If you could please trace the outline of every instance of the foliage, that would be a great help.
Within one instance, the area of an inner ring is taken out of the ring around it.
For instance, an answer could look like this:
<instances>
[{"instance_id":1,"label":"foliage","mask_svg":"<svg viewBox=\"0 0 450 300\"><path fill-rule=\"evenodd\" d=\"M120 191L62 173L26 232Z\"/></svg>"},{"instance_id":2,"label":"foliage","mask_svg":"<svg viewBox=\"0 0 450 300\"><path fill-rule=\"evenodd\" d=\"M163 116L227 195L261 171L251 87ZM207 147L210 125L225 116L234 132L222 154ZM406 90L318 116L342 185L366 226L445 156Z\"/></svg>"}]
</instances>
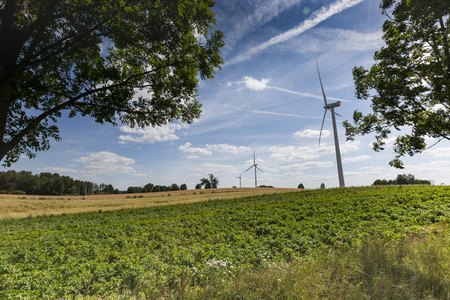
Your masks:
<instances>
[{"instance_id":1,"label":"foliage","mask_svg":"<svg viewBox=\"0 0 450 300\"><path fill-rule=\"evenodd\" d=\"M180 187L180 190L187 190L187 185L186 184L182 184Z\"/></svg>"},{"instance_id":2,"label":"foliage","mask_svg":"<svg viewBox=\"0 0 450 300\"><path fill-rule=\"evenodd\" d=\"M5 172L0 172L0 190L5 190L11 193L15 190L23 191L25 194L32 195L89 195L95 193L111 194L116 192L111 184L100 184L100 186L94 183L86 181L75 180L67 176L61 176L57 173L44 172L39 174L34 175L30 172L26 171L15 172L13 169Z\"/></svg>"},{"instance_id":3,"label":"foliage","mask_svg":"<svg viewBox=\"0 0 450 300\"><path fill-rule=\"evenodd\" d=\"M361 100L371 99L372 113L365 115L361 112L355 111L353 116L354 126L345 120L346 133L349 139L353 140L355 136L376 133L373 149L379 151L384 149L385 139L395 130L410 130L410 133L398 136L394 145L395 157L389 164L399 169L404 167L400 158L406 155L412 156L426 149L425 137L431 137L440 140L450 140L450 121L449 117L450 101L450 7L447 0L431 0L427 1L417 0L383 0L381 5L382 13L388 17L383 26L385 46L375 53L374 58L377 62L368 70L362 67L354 68L353 75L356 87L356 97Z\"/></svg>"},{"instance_id":4,"label":"foliage","mask_svg":"<svg viewBox=\"0 0 450 300\"><path fill-rule=\"evenodd\" d=\"M298 185L298 189L304 189L304 187L303 183L301 183Z\"/></svg>"},{"instance_id":5,"label":"foliage","mask_svg":"<svg viewBox=\"0 0 450 300\"><path fill-rule=\"evenodd\" d=\"M385 180L378 179L374 181L373 185L410 185L414 184L423 185L431 185L431 181L429 180L423 180L415 179L414 175L410 174L406 175L407 174L398 174L397 178L393 180Z\"/></svg>"},{"instance_id":6,"label":"foliage","mask_svg":"<svg viewBox=\"0 0 450 300\"><path fill-rule=\"evenodd\" d=\"M197 185L196 188L197 190L197 186L199 186L199 188L200 190L203 185L205 189L213 189L217 188L219 183L219 179L212 174L209 174L209 178L202 178L199 185Z\"/></svg>"},{"instance_id":7,"label":"foliage","mask_svg":"<svg viewBox=\"0 0 450 300\"><path fill-rule=\"evenodd\" d=\"M137 292L142 299L169 298L169 294L157 296L159 290L170 291L175 287L180 287L180 291L198 288L207 289L210 279L217 277L223 284L238 279L239 270L247 269L256 271L266 267L308 257L323 249L330 249L338 245L344 247L356 245L380 235L386 242L402 236L407 232L415 232L422 226L447 220L450 215L450 188L433 186L388 187L314 190L288 194L261 196L243 199L214 201L205 203L103 213L90 213L0 221L0 299L45 298L53 299L70 296L104 298L113 293Z\"/></svg>"},{"instance_id":8,"label":"foliage","mask_svg":"<svg viewBox=\"0 0 450 300\"><path fill-rule=\"evenodd\" d=\"M265 268L258 269L248 268L237 270L236 275L224 282L220 275L211 274L207 286L203 287L179 284L170 290L160 289L155 296L176 295L173 299L316 299L327 300L344 299L348 300L375 299L450 299L450 258L450 236L447 226L428 227L421 233L412 233L398 239L387 242L383 239L376 239L349 249L338 245L333 249L320 249L315 260L308 257L296 259L288 263L272 263Z\"/></svg>"},{"instance_id":9,"label":"foliage","mask_svg":"<svg viewBox=\"0 0 450 300\"><path fill-rule=\"evenodd\" d=\"M326 184L322 183L321 182L320 189L325 189L325 185Z\"/></svg>"},{"instance_id":10,"label":"foliage","mask_svg":"<svg viewBox=\"0 0 450 300\"><path fill-rule=\"evenodd\" d=\"M222 63L219 50L223 45L223 34L213 28L215 21L211 8L214 4L214 0L129 0L125 1L109 0L52 1L48 0L9 0L0 2L0 159L8 166L17 161L22 153L33 158L38 151L49 150L50 139L61 140L56 122L62 116L74 117L78 115L92 117L96 122L116 125L120 121L132 127L159 126L175 120L189 123L200 116L200 105L196 99L198 80L211 78Z\"/></svg>"}]
</instances>

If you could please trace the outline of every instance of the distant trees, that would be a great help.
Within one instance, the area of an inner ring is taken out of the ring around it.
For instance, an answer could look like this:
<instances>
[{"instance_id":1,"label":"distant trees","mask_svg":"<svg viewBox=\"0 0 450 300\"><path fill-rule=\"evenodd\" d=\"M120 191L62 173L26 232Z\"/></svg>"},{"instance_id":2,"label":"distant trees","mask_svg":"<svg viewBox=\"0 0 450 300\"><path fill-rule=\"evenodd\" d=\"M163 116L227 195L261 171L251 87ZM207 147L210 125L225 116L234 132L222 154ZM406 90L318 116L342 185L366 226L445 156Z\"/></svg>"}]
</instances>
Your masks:
<instances>
[{"instance_id":1,"label":"distant trees","mask_svg":"<svg viewBox=\"0 0 450 300\"><path fill-rule=\"evenodd\" d=\"M304 187L303 183L301 183L298 185L298 189L304 189Z\"/></svg>"},{"instance_id":2,"label":"distant trees","mask_svg":"<svg viewBox=\"0 0 450 300\"><path fill-rule=\"evenodd\" d=\"M414 175L410 174L406 175L407 174L399 174L396 179L392 180L390 180L382 179L384 180L378 179L374 181L373 185L411 185L415 184L422 185L431 185L431 181L429 180L423 180L415 179Z\"/></svg>"},{"instance_id":3,"label":"distant trees","mask_svg":"<svg viewBox=\"0 0 450 300\"><path fill-rule=\"evenodd\" d=\"M140 193L161 192L170 191L183 190L187 190L187 185L185 184L181 184L183 185L179 186L175 183L174 182L171 186L159 185L155 185L151 183L149 183L141 187L135 187L131 186L127 188L127 193Z\"/></svg>"},{"instance_id":4,"label":"distant trees","mask_svg":"<svg viewBox=\"0 0 450 300\"><path fill-rule=\"evenodd\" d=\"M325 189L325 185L326 184L322 183L321 182L320 189Z\"/></svg>"},{"instance_id":5,"label":"distant trees","mask_svg":"<svg viewBox=\"0 0 450 300\"><path fill-rule=\"evenodd\" d=\"M200 190L203 185L205 189L216 189L219 183L219 179L212 174L209 174L209 178L203 178L200 180L200 184L197 184L196 189L199 187Z\"/></svg>"},{"instance_id":6,"label":"distant trees","mask_svg":"<svg viewBox=\"0 0 450 300\"><path fill-rule=\"evenodd\" d=\"M57 173L44 172L39 174L33 175L32 172L24 171L17 172L13 170L11 170L4 172L0 172L0 190L3 193L11 193L14 191L22 191L26 194L43 195L88 195L96 193L102 193L106 194L115 193L116 191L112 185L102 183L100 186L92 182L76 180L68 176L62 176Z\"/></svg>"}]
</instances>

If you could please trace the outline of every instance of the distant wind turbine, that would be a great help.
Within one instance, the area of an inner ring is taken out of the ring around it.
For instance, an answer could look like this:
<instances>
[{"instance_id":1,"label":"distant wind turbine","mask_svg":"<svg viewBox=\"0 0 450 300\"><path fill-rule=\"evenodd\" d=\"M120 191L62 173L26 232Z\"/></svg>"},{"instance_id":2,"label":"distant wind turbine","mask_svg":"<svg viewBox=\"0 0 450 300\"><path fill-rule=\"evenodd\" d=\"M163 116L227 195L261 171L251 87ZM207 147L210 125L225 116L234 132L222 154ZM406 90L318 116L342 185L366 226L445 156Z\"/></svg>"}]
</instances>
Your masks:
<instances>
[{"instance_id":1,"label":"distant wind turbine","mask_svg":"<svg viewBox=\"0 0 450 300\"><path fill-rule=\"evenodd\" d=\"M235 177L239 179L240 185L240 189L242 186L241 185L242 173L243 172L241 172L239 177Z\"/></svg>"},{"instance_id":2,"label":"distant wind turbine","mask_svg":"<svg viewBox=\"0 0 450 300\"><path fill-rule=\"evenodd\" d=\"M323 127L327 111L330 110L332 118L334 135L335 147L336 156L338 172L339 181L339 185L341 188L346 186L345 185L341 157L339 144L336 124L336 120L335 115L340 115L334 112L334 108L340 106L341 102L339 101L332 103L328 104L321 79L318 62L316 58L316 64L320 83L324 101L325 105L324 107L325 111L320 131L319 140L319 147L320 145L320 141Z\"/></svg>"},{"instance_id":3,"label":"distant wind turbine","mask_svg":"<svg viewBox=\"0 0 450 300\"><path fill-rule=\"evenodd\" d=\"M249 170L254 167L255 169L255 187L257 187L257 170L258 170L264 173L261 169L257 167L255 156L255 151L254 154L254 164L247 169L244 173L248 171Z\"/></svg>"}]
</instances>

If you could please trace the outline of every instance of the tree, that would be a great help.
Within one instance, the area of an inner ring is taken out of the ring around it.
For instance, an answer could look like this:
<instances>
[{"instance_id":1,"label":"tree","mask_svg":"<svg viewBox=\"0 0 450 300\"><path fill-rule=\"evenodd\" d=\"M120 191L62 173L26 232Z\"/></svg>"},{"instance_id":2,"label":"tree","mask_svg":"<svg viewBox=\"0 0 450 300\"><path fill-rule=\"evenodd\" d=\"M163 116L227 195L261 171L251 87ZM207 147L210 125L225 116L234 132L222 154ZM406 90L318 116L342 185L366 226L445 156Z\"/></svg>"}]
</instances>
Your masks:
<instances>
[{"instance_id":1,"label":"tree","mask_svg":"<svg viewBox=\"0 0 450 300\"><path fill-rule=\"evenodd\" d=\"M183 183L180 187L180 190L187 190L187 185Z\"/></svg>"},{"instance_id":2,"label":"tree","mask_svg":"<svg viewBox=\"0 0 450 300\"><path fill-rule=\"evenodd\" d=\"M398 174L396 179L392 180L388 180L384 179L385 180L378 179L374 181L373 185L411 185L415 184L426 185L431 185L431 181L429 180L423 180L415 179L415 176L411 174Z\"/></svg>"},{"instance_id":3,"label":"tree","mask_svg":"<svg viewBox=\"0 0 450 300\"><path fill-rule=\"evenodd\" d=\"M200 181L200 189L203 185L205 189L216 188L218 188L217 187L219 183L219 179L214 176L213 174L209 174L209 177L207 178L202 178Z\"/></svg>"},{"instance_id":4,"label":"tree","mask_svg":"<svg viewBox=\"0 0 450 300\"><path fill-rule=\"evenodd\" d=\"M209 183L210 181L211 188L215 189L217 188L219 183L219 179L212 174L209 174Z\"/></svg>"},{"instance_id":5,"label":"tree","mask_svg":"<svg viewBox=\"0 0 450 300\"><path fill-rule=\"evenodd\" d=\"M303 183L301 183L298 185L298 189L304 189L304 187Z\"/></svg>"},{"instance_id":6,"label":"tree","mask_svg":"<svg viewBox=\"0 0 450 300\"><path fill-rule=\"evenodd\" d=\"M200 181L200 186L204 186L205 189L210 189L211 187L211 185L209 179L206 178L202 178Z\"/></svg>"},{"instance_id":7,"label":"tree","mask_svg":"<svg viewBox=\"0 0 450 300\"><path fill-rule=\"evenodd\" d=\"M325 189L325 185L326 184L322 183L321 182L320 189Z\"/></svg>"},{"instance_id":8,"label":"tree","mask_svg":"<svg viewBox=\"0 0 450 300\"><path fill-rule=\"evenodd\" d=\"M154 187L155 186L151 183L149 183L144 186L144 191L147 193L152 192L152 191Z\"/></svg>"},{"instance_id":9,"label":"tree","mask_svg":"<svg viewBox=\"0 0 450 300\"><path fill-rule=\"evenodd\" d=\"M348 139L353 140L356 135L375 133L375 141L372 148L376 151L383 150L386 138L395 130L406 130L411 131L397 137L394 145L395 157L389 164L397 168L403 168L403 164L400 158L406 155L412 156L426 149L425 137L431 137L437 139L436 143L442 140L450 140L450 47L449 43L450 29L450 6L447 0L383 0L381 5L382 11L388 18L383 25L384 39L386 46L374 53L374 58L377 62L368 70L362 67L354 68L353 73L356 89L356 97L361 100L371 99L372 113L365 115L355 110L353 117L354 125L344 122Z\"/></svg>"},{"instance_id":10,"label":"tree","mask_svg":"<svg viewBox=\"0 0 450 300\"><path fill-rule=\"evenodd\" d=\"M202 185L201 183L200 183L196 185L195 188L196 189L201 189Z\"/></svg>"},{"instance_id":11,"label":"tree","mask_svg":"<svg viewBox=\"0 0 450 300\"><path fill-rule=\"evenodd\" d=\"M61 140L56 120L63 116L74 117L78 115L92 117L96 122L117 125L118 121L132 127L159 126L175 120L189 123L200 116L200 105L196 99L198 79L210 79L221 64L220 49L223 45L223 34L213 29L215 21L211 8L214 4L213 0L190 1L186 0L84 0L78 1L30 0L0 0L0 159L6 167L18 160L22 153L31 158L36 156L36 152L48 150L50 146L50 139Z\"/></svg>"},{"instance_id":12,"label":"tree","mask_svg":"<svg viewBox=\"0 0 450 300\"><path fill-rule=\"evenodd\" d=\"M175 183L173 183L170 188L170 191L175 191L180 190L180 187Z\"/></svg>"}]
</instances>

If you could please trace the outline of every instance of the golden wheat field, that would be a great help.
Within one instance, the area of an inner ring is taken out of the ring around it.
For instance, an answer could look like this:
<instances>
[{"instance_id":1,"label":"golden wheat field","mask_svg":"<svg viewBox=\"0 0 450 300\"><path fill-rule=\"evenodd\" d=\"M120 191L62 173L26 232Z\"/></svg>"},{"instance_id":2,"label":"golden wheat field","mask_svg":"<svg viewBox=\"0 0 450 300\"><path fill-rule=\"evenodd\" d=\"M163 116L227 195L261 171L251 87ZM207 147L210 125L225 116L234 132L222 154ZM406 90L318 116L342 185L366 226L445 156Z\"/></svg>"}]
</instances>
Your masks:
<instances>
[{"instance_id":1,"label":"golden wheat field","mask_svg":"<svg viewBox=\"0 0 450 300\"><path fill-rule=\"evenodd\" d=\"M298 189L290 188L222 188L218 189L186 190L152 193L126 194L99 195L79 196L62 196L16 195L4 194L0 195L0 219L11 218L19 218L32 217L46 215L57 215L65 213L82 213L98 211L109 211L125 209L147 208L149 207L196 203L214 200L222 200L248 197L262 195L284 193L299 191Z\"/></svg>"}]
</instances>

